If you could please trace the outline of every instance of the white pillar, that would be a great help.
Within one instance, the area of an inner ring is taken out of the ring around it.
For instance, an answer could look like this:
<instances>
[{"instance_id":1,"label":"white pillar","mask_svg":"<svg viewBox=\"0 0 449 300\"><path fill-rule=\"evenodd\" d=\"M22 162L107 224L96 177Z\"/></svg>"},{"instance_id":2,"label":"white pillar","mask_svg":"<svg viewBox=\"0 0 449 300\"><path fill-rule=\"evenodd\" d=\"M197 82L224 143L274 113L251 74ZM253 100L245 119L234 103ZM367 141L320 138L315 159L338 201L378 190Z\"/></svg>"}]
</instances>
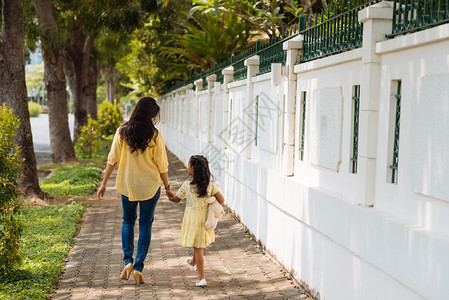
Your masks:
<instances>
[{"instance_id":1,"label":"white pillar","mask_svg":"<svg viewBox=\"0 0 449 300\"><path fill-rule=\"evenodd\" d=\"M294 176L295 156L295 138L296 108L297 75L294 72L294 66L300 62L300 57L302 54L303 40L303 36L301 35L283 43L283 50L287 50L287 56L285 70L286 75L288 80L288 84L286 98L286 102L284 114L284 121L283 160L283 174L287 176Z\"/></svg>"},{"instance_id":2,"label":"white pillar","mask_svg":"<svg viewBox=\"0 0 449 300\"><path fill-rule=\"evenodd\" d=\"M185 122L185 131L189 136L191 133L191 129L190 131L191 126L191 122L192 122L191 118L192 100L193 84L189 84L184 87L185 91L185 111L186 115Z\"/></svg>"},{"instance_id":3,"label":"white pillar","mask_svg":"<svg viewBox=\"0 0 449 300\"><path fill-rule=\"evenodd\" d=\"M169 125L172 129L174 126L174 114L173 103L174 101L173 97L173 93L170 93L168 97L169 109Z\"/></svg>"},{"instance_id":4,"label":"white pillar","mask_svg":"<svg viewBox=\"0 0 449 300\"><path fill-rule=\"evenodd\" d=\"M362 72L360 96L360 111L358 167L357 201L362 205L373 206L375 197L376 159L377 155L378 119L379 99L380 77L380 57L375 52L376 43L386 39L386 34L391 33L393 10L393 3L388 1L383 1L359 11L359 20L363 25L362 66Z\"/></svg>"},{"instance_id":5,"label":"white pillar","mask_svg":"<svg viewBox=\"0 0 449 300\"><path fill-rule=\"evenodd\" d=\"M206 79L208 83L208 104L209 102L208 109L207 129L208 127L207 134L207 139L208 143L212 143L212 134L214 126L213 125L214 120L213 116L214 112L214 86L217 77L216 74L213 74L207 77L206 78Z\"/></svg>"},{"instance_id":6,"label":"white pillar","mask_svg":"<svg viewBox=\"0 0 449 300\"><path fill-rule=\"evenodd\" d=\"M195 93L195 104L196 114L196 118L195 123L196 121L195 130L195 137L198 138L199 138L199 134L200 118L200 108L199 97L199 93L202 89L203 85L203 79L199 79L195 81L194 84L196 86Z\"/></svg>"},{"instance_id":7,"label":"white pillar","mask_svg":"<svg viewBox=\"0 0 449 300\"><path fill-rule=\"evenodd\" d=\"M260 58L257 54L245 60L244 63L247 68L247 98L244 107L248 107L248 115L243 119L247 126L246 135L244 141L244 145L248 145L246 149L246 158L251 159L252 148L253 140L253 105L252 105L254 97L254 87L252 77L257 75L259 72L259 66Z\"/></svg>"},{"instance_id":8,"label":"white pillar","mask_svg":"<svg viewBox=\"0 0 449 300\"><path fill-rule=\"evenodd\" d=\"M181 92L180 90L176 90L175 94L176 100L176 127L175 127L178 132L181 131L182 125L182 99Z\"/></svg>"},{"instance_id":9,"label":"white pillar","mask_svg":"<svg viewBox=\"0 0 449 300\"><path fill-rule=\"evenodd\" d=\"M233 77L234 67L230 66L222 70L222 73L224 77L223 90L224 112L223 129L229 128L230 125L232 120L230 120L230 102L228 84L232 81ZM227 130L222 132L222 139L228 141L229 139L229 131ZM225 143L223 143L225 149L226 148L227 148Z\"/></svg>"},{"instance_id":10,"label":"white pillar","mask_svg":"<svg viewBox=\"0 0 449 300\"><path fill-rule=\"evenodd\" d=\"M180 96L180 101L179 105L180 109L180 127L179 131L182 133L184 132L185 122L186 121L185 118L184 113L185 115L185 107L186 91L183 87L179 92Z\"/></svg>"}]
</instances>

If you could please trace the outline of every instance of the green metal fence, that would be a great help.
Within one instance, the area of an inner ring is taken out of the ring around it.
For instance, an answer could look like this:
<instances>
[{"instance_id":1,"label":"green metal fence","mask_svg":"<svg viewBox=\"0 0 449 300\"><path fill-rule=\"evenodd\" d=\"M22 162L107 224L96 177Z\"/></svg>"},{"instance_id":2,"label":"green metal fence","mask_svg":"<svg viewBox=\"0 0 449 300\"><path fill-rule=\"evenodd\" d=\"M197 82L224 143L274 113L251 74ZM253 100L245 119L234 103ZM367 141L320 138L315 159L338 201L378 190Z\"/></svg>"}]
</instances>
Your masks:
<instances>
[{"instance_id":1,"label":"green metal fence","mask_svg":"<svg viewBox=\"0 0 449 300\"><path fill-rule=\"evenodd\" d=\"M434 26L449 22L449 0L394 0L393 22L392 27L392 34L388 37L392 37L399 34L403 34L425 29Z\"/></svg>"},{"instance_id":2,"label":"green metal fence","mask_svg":"<svg viewBox=\"0 0 449 300\"><path fill-rule=\"evenodd\" d=\"M401 104L401 81L397 81L397 91L395 95L396 101L395 123L394 132L393 154L392 163L390 166L391 170L392 170L391 183L396 183L397 185L398 175L398 166L399 144L399 136L400 126Z\"/></svg>"},{"instance_id":3,"label":"green metal fence","mask_svg":"<svg viewBox=\"0 0 449 300\"><path fill-rule=\"evenodd\" d=\"M206 77L212 74L217 74L217 81L223 82L222 70L229 66L234 66L233 80L241 80L247 78L247 68L244 64L245 60L254 55L260 55L259 75L270 71L272 62L285 64L287 52L283 50L283 43L301 33L304 37L303 46L303 61L307 61L348 50L361 47L363 37L363 28L358 19L358 12L368 6L382 1L380 0L342 0L341 3L334 2L327 11L309 18L307 26L305 16L301 15L299 23L266 40L259 40L247 49L208 70L203 71L198 77L203 79L203 88L207 88L207 82ZM448 21L448 0L394 0L395 14L393 20L393 35L406 32L410 30L416 30L417 26L429 26ZM170 91L192 82L191 78L183 82L175 85Z\"/></svg>"},{"instance_id":4,"label":"green metal fence","mask_svg":"<svg viewBox=\"0 0 449 300\"><path fill-rule=\"evenodd\" d=\"M255 55L258 50L258 42L254 44L249 48L243 51L236 55L232 55L232 65L234 68L233 76L233 80L241 80L246 78L247 76L247 68L244 64L244 61L248 58L254 55Z\"/></svg>"},{"instance_id":5,"label":"green metal fence","mask_svg":"<svg viewBox=\"0 0 449 300\"><path fill-rule=\"evenodd\" d=\"M305 19L304 15L301 15L300 22L297 24L295 24L269 39L257 42L261 44L256 54L260 56L259 70L259 74L270 72L272 63L280 63L283 65L285 65L287 53L283 49L283 43L299 34L299 31L305 29Z\"/></svg>"},{"instance_id":6,"label":"green metal fence","mask_svg":"<svg viewBox=\"0 0 449 300\"><path fill-rule=\"evenodd\" d=\"M234 70L233 75L233 80L242 80L247 78L247 68L244 64L245 60L255 55L260 55L260 68L259 74L265 73L271 71L271 63L280 63L285 64L286 56L286 51L283 50L283 42L284 42L298 35L300 30L301 29L305 28L305 19L303 15L299 24L296 24L284 30L279 34L267 40L259 40L249 48L235 55L234 54L227 60L219 64L216 64L211 68L207 70L202 70L200 74L195 76L193 81L192 77L169 88L166 92L167 93L177 89L187 84L192 83L199 78L203 79L203 84L202 88L205 89L208 87L208 83L206 79L209 75L216 74L217 76L217 82L223 83L224 78L223 77L222 70L229 66L233 66Z\"/></svg>"},{"instance_id":7,"label":"green metal fence","mask_svg":"<svg viewBox=\"0 0 449 300\"><path fill-rule=\"evenodd\" d=\"M308 23L308 28L300 32L304 35L303 53L304 53L303 61L306 61L360 47L362 44L363 32L363 28L358 19L358 12L364 8L373 4L380 2L382 0L370 0L366 1L360 0L355 1L342 1L340 5L335 2L332 8L330 6L327 11L315 16L315 18L310 18Z\"/></svg>"},{"instance_id":8,"label":"green metal fence","mask_svg":"<svg viewBox=\"0 0 449 300\"><path fill-rule=\"evenodd\" d=\"M353 88L353 98L352 96L353 104L353 120L352 145L351 166L351 173L357 174L358 160L358 153L359 123L360 93L360 85L355 85Z\"/></svg>"},{"instance_id":9,"label":"green metal fence","mask_svg":"<svg viewBox=\"0 0 449 300\"><path fill-rule=\"evenodd\" d=\"M304 151L305 133L305 129L306 109L306 96L307 96L306 92L302 92L301 107L301 139L299 151L300 153L300 160L303 161L304 159Z\"/></svg>"}]
</instances>

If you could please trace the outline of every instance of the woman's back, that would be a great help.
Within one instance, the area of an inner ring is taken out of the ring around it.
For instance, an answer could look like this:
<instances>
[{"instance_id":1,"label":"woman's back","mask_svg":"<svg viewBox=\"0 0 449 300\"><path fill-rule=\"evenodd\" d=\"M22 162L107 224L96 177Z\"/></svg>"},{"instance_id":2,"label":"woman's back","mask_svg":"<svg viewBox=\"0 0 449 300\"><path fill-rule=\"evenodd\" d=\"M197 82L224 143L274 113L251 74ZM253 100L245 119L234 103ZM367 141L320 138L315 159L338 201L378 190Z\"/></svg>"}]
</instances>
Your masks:
<instances>
[{"instance_id":1,"label":"woman's back","mask_svg":"<svg viewBox=\"0 0 449 300\"><path fill-rule=\"evenodd\" d=\"M132 152L130 147L120 135L120 127L116 132L108 159L108 164L112 164L117 163L119 166L116 183L116 188L118 192L129 197L130 201L145 200L152 198L162 183L159 173L164 173L168 171L168 164L164 141L159 131L155 140L151 140L148 147L143 152L139 150Z\"/></svg>"}]
</instances>

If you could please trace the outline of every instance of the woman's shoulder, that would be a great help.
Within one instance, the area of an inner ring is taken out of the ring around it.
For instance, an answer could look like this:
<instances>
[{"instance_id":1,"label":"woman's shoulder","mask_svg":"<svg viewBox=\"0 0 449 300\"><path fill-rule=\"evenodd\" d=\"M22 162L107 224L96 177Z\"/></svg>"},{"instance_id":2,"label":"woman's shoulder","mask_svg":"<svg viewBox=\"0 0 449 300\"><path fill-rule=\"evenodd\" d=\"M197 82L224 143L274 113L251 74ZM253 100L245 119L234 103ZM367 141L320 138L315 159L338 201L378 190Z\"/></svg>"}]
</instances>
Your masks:
<instances>
[{"instance_id":1,"label":"woman's shoulder","mask_svg":"<svg viewBox=\"0 0 449 300\"><path fill-rule=\"evenodd\" d=\"M122 126L119 127L119 129L118 127L114 136L114 141L120 143L120 142L122 138L120 135L121 128Z\"/></svg>"},{"instance_id":2,"label":"woman's shoulder","mask_svg":"<svg viewBox=\"0 0 449 300\"><path fill-rule=\"evenodd\" d=\"M124 129L126 130L125 126L126 124L127 123L123 124L117 128L115 135L118 139L122 139L124 138L120 135L123 133L123 129Z\"/></svg>"},{"instance_id":3,"label":"woman's shoulder","mask_svg":"<svg viewBox=\"0 0 449 300\"><path fill-rule=\"evenodd\" d=\"M156 129L152 138L151 139L150 143L150 147L153 148L156 146L160 145L164 145L164 141L160 130Z\"/></svg>"},{"instance_id":4,"label":"woman's shoulder","mask_svg":"<svg viewBox=\"0 0 449 300\"><path fill-rule=\"evenodd\" d=\"M156 130L154 134L156 135L155 138L157 142L163 142L163 139L162 132L156 128Z\"/></svg>"}]
</instances>

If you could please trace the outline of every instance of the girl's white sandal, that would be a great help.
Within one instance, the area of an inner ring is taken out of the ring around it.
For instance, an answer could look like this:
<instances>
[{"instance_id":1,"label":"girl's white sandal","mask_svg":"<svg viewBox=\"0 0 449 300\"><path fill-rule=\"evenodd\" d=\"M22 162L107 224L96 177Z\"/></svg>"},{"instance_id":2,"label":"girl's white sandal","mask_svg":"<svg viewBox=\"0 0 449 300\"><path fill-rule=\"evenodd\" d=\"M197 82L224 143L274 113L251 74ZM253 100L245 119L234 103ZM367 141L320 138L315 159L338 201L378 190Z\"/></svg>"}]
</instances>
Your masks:
<instances>
[{"instance_id":1,"label":"girl's white sandal","mask_svg":"<svg viewBox=\"0 0 449 300\"><path fill-rule=\"evenodd\" d=\"M186 260L188 267L189 265L190 270L195 271L197 270L197 267L196 266L192 266L189 262L190 261L194 258L191 257L187 259L187 262Z\"/></svg>"},{"instance_id":2,"label":"girl's white sandal","mask_svg":"<svg viewBox=\"0 0 449 300\"><path fill-rule=\"evenodd\" d=\"M207 284L206 279L201 279L200 281L196 282L195 286L196 285L198 287L203 287L207 286Z\"/></svg>"}]
</instances>

